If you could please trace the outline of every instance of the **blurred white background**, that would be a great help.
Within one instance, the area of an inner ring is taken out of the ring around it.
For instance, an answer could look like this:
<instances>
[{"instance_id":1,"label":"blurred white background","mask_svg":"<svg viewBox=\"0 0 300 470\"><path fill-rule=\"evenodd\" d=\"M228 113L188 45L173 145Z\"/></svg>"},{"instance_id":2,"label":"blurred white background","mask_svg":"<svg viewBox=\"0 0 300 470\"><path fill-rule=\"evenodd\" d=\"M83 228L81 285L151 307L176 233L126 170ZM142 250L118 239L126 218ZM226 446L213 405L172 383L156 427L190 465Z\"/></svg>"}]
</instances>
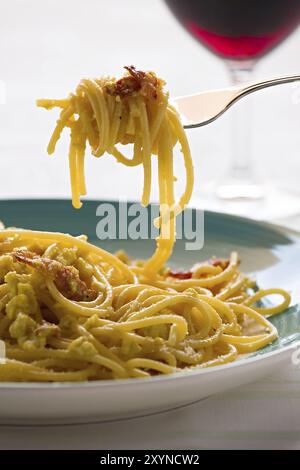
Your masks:
<instances>
[{"instance_id":1,"label":"blurred white background","mask_svg":"<svg viewBox=\"0 0 300 470\"><path fill-rule=\"evenodd\" d=\"M121 75L123 65L134 64L139 68L152 69L165 78L172 95L188 94L205 89L221 87L228 85L228 78L223 62L204 49L180 27L161 0L42 0L2 0L0 8L0 79L6 88L6 104L0 104L0 197L57 196L69 196L68 162L66 156L67 134L58 146L55 156L47 157L46 146L57 117L56 111L48 112L35 107L35 99L64 97L75 88L80 78L105 74ZM300 159L300 84L269 89L254 97L254 120L253 145L257 170L265 178L297 191L299 187ZM227 161L230 147L229 136L230 112L214 124L202 129L190 130L189 135L196 168L196 188L220 175ZM140 198L142 182L140 168L129 171L106 156L100 161L90 157L87 161L87 177L89 196L107 198L117 197ZM300 29L279 47L257 64L255 79L300 72Z\"/></svg>"}]
</instances>

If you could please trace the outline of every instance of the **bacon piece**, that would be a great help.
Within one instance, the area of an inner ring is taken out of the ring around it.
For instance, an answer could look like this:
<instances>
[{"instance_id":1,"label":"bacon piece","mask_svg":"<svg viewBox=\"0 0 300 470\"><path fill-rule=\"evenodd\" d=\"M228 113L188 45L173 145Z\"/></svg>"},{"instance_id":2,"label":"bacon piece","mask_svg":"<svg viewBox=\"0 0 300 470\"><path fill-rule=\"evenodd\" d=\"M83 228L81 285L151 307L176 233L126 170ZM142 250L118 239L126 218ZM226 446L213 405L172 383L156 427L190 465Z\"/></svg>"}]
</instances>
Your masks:
<instances>
[{"instance_id":1,"label":"bacon piece","mask_svg":"<svg viewBox=\"0 0 300 470\"><path fill-rule=\"evenodd\" d=\"M134 92L141 91L141 95L142 94L147 97L157 98L157 88L163 84L163 82L157 78L154 74L138 70L132 65L123 67L128 71L129 75L122 78L118 80L114 83L108 84L105 88L108 94L115 96L126 97L124 96L132 95Z\"/></svg>"},{"instance_id":2,"label":"bacon piece","mask_svg":"<svg viewBox=\"0 0 300 470\"><path fill-rule=\"evenodd\" d=\"M180 280L184 280L191 279L192 277L192 272L190 271L177 271L169 270L167 274L168 276L173 277Z\"/></svg>"},{"instance_id":3,"label":"bacon piece","mask_svg":"<svg viewBox=\"0 0 300 470\"><path fill-rule=\"evenodd\" d=\"M106 85L106 90L108 94L115 96L120 95L118 96L124 97L131 94L136 91L140 90L141 89L141 85L137 80L130 76L127 76L120 79L115 83L110 85Z\"/></svg>"},{"instance_id":4,"label":"bacon piece","mask_svg":"<svg viewBox=\"0 0 300 470\"><path fill-rule=\"evenodd\" d=\"M228 259L216 258L212 258L208 260L208 262L209 264L215 267L221 267L223 270L227 268L229 264L230 260Z\"/></svg>"},{"instance_id":5,"label":"bacon piece","mask_svg":"<svg viewBox=\"0 0 300 470\"><path fill-rule=\"evenodd\" d=\"M23 250L18 250L12 253L16 261L23 263L37 270L46 278L53 280L58 288L67 298L78 301L87 300L95 300L97 293L92 289L88 288L84 281L80 279L78 272L73 266L66 266L56 260L45 258L29 251Z\"/></svg>"},{"instance_id":6,"label":"bacon piece","mask_svg":"<svg viewBox=\"0 0 300 470\"><path fill-rule=\"evenodd\" d=\"M137 70L135 67L136 66L130 65L132 66L124 66L125 69L129 72L131 76L141 83L143 79L147 76L146 72Z\"/></svg>"}]
</instances>

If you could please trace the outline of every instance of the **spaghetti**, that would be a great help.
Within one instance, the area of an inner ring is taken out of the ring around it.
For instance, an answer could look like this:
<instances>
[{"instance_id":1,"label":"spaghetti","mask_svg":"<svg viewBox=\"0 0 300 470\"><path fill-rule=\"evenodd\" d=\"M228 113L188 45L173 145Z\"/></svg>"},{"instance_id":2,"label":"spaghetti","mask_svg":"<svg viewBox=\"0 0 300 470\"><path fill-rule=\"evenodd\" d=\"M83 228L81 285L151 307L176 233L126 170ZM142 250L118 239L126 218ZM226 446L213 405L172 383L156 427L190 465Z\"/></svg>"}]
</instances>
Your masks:
<instances>
[{"instance_id":1,"label":"spaghetti","mask_svg":"<svg viewBox=\"0 0 300 470\"><path fill-rule=\"evenodd\" d=\"M48 146L48 153L52 154L64 128L68 127L72 130L69 151L69 164L73 207L81 208L80 196L86 194L84 171L84 159L87 142L90 146L93 156L100 157L105 153L112 155L119 162L129 167L142 165L144 172L144 187L141 200L143 205L148 205L150 197L152 175L151 155L158 155L158 169L160 216L158 223L161 231L157 241L157 249L153 256L145 264L144 269L155 274L160 270L171 255L175 239L175 216L181 212L189 201L192 193L194 181L193 166L188 142L177 111L168 101L168 95L163 89L164 82L152 72L137 71L134 66L128 66L126 75L119 80L108 78L82 80L74 93L64 100L38 100L37 104L47 109L58 107L62 108L58 121ZM174 192L173 149L178 142L181 146L186 172L186 189L176 205L175 203ZM123 144L134 143L133 155L132 159L125 157L117 147L118 143Z\"/></svg>"},{"instance_id":2,"label":"spaghetti","mask_svg":"<svg viewBox=\"0 0 300 470\"><path fill-rule=\"evenodd\" d=\"M238 256L233 252L229 260L210 260L194 266L189 272L174 272L165 267L160 274L148 277L140 263L134 263L123 253L113 255L87 242L85 236L75 237L59 233L7 229L0 232L0 338L6 342L7 361L0 368L0 381L74 381L142 377L222 364L235 360L239 354L255 351L277 338L277 330L264 316L282 312L290 303L289 293L281 289L271 289L255 292L253 282L238 271ZM255 302L273 294L281 296L283 301L275 307L257 307Z\"/></svg>"},{"instance_id":3,"label":"spaghetti","mask_svg":"<svg viewBox=\"0 0 300 470\"><path fill-rule=\"evenodd\" d=\"M143 165L144 171L144 187L142 203L148 205L151 186L151 154L157 154L160 198L159 236L155 253L147 262L132 261L123 251L114 255L88 242L85 236L73 237L67 234L16 229L0 230L0 339L5 341L7 358L0 366L0 381L54 382L133 378L141 378L224 364L235 360L240 354L253 352L277 339L277 330L266 317L283 312L290 304L290 295L282 289L258 290L253 282L239 271L239 259L237 253L232 253L229 259L211 259L195 265L188 271L172 271L164 265L172 251L175 238L175 217L185 206L191 195L193 184L193 171L188 144L177 113L168 102L168 96L163 90L163 82L152 73L139 72L133 67L127 67L128 73L121 79L83 80L74 94L63 100L39 100L38 104L49 109L56 106L63 108L47 150L52 153L63 129L68 126L72 131L69 155L73 203L74 207L81 207L80 196L85 194L84 159L86 144L90 144L93 155L100 157L105 151L127 166ZM177 142L182 146L187 176L187 186L177 205L174 196L173 149ZM133 142L134 152L132 159L125 157L116 146ZM261 301L272 295L281 296L280 304L268 306Z\"/></svg>"}]
</instances>

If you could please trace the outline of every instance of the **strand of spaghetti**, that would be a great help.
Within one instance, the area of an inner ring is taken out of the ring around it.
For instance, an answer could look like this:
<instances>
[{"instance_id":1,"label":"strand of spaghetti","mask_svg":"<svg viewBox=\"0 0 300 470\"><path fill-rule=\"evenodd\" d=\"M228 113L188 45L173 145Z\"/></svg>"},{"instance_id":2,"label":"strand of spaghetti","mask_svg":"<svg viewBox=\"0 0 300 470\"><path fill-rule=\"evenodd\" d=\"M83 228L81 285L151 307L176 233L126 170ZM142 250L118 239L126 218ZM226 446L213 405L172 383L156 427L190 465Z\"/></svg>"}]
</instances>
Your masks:
<instances>
[{"instance_id":1,"label":"strand of spaghetti","mask_svg":"<svg viewBox=\"0 0 300 470\"><path fill-rule=\"evenodd\" d=\"M147 112L145 103L142 99L138 99L137 104L139 111L140 115L141 131L143 144L142 155L142 161L144 172L144 185L143 192L141 200L142 205L146 206L149 204L151 187L151 176L152 172L151 165L151 146L150 139L149 126Z\"/></svg>"},{"instance_id":2,"label":"strand of spaghetti","mask_svg":"<svg viewBox=\"0 0 300 470\"><path fill-rule=\"evenodd\" d=\"M92 122L90 118L90 114L92 110L90 103L87 103L82 96L75 95L73 99L74 104L76 112L80 117L83 134L85 134L91 147L95 147L97 140L97 135Z\"/></svg>"},{"instance_id":3,"label":"strand of spaghetti","mask_svg":"<svg viewBox=\"0 0 300 470\"><path fill-rule=\"evenodd\" d=\"M147 303L145 302L141 303L139 302L135 299L131 301L124 305L118 310L117 315L119 319L118 321L124 322L129 320L134 316L138 314L142 315L143 317L142 312L144 312L146 307L150 306L150 308L156 306L161 300L166 299L169 297L166 295L160 295L156 296L151 296L148 302Z\"/></svg>"},{"instance_id":4,"label":"strand of spaghetti","mask_svg":"<svg viewBox=\"0 0 300 470\"><path fill-rule=\"evenodd\" d=\"M177 366L177 361L175 355L169 350L164 349L162 350L151 353L151 356L148 358L154 360L158 360L166 362L169 366L176 368Z\"/></svg>"},{"instance_id":5,"label":"strand of spaghetti","mask_svg":"<svg viewBox=\"0 0 300 470\"><path fill-rule=\"evenodd\" d=\"M167 293L174 296L177 292L165 291L165 290L150 286L146 284L136 284L134 285L130 284L128 285L118 286L113 288L114 304L115 309L118 310L130 300L136 299L140 294L142 292L146 290L150 293L161 294L165 294Z\"/></svg>"},{"instance_id":6,"label":"strand of spaghetti","mask_svg":"<svg viewBox=\"0 0 300 470\"><path fill-rule=\"evenodd\" d=\"M111 153L111 149L113 149L115 144L116 141L117 143L117 138L120 125L120 123L122 116L121 112L122 106L120 102L116 102L114 112L112 119L111 129L110 130L109 145L107 149L108 152Z\"/></svg>"},{"instance_id":7,"label":"strand of spaghetti","mask_svg":"<svg viewBox=\"0 0 300 470\"><path fill-rule=\"evenodd\" d=\"M185 190L178 203L177 210L175 207L175 216L181 212L189 202L192 195L194 184L194 172L193 163L189 146L186 135L177 112L169 104L168 111L168 116L172 123L175 128L177 136L181 146L184 159L185 168L186 172L186 186Z\"/></svg>"},{"instance_id":8,"label":"strand of spaghetti","mask_svg":"<svg viewBox=\"0 0 300 470\"><path fill-rule=\"evenodd\" d=\"M193 331L190 332L190 337L194 339L196 338L199 339L205 338L210 336L211 331L217 331L217 329L220 329L220 317L215 308L211 306L204 301L198 298L200 302L201 308L194 308L190 311L190 315L193 320L194 318L194 326Z\"/></svg>"},{"instance_id":9,"label":"strand of spaghetti","mask_svg":"<svg viewBox=\"0 0 300 470\"><path fill-rule=\"evenodd\" d=\"M95 266L95 269L96 277L104 283L106 290L106 297L104 300L98 307L105 308L111 307L113 299L113 292L111 284L108 281L106 277L101 271L98 266ZM81 305L83 304L82 302Z\"/></svg>"},{"instance_id":10,"label":"strand of spaghetti","mask_svg":"<svg viewBox=\"0 0 300 470\"><path fill-rule=\"evenodd\" d=\"M10 358L17 359L29 357L33 358L33 360L48 358L68 359L68 358L81 361L83 360L89 363L99 365L107 368L111 370L115 373L117 377L126 377L126 370L116 361L102 355L98 354L91 355L81 356L75 352L72 352L68 350L48 349L38 349L31 352L8 347L7 350L7 357Z\"/></svg>"},{"instance_id":11,"label":"strand of spaghetti","mask_svg":"<svg viewBox=\"0 0 300 470\"><path fill-rule=\"evenodd\" d=\"M153 317L149 317L138 320L128 322L116 323L114 324L115 328L127 331L138 330L149 326L167 324L173 324L173 323L177 325L178 333L178 341L183 340L186 336L188 332L187 327L187 323L185 319L178 315L161 314L161 315ZM105 327L98 327L101 328L107 328ZM96 327L96 332L98 329Z\"/></svg>"},{"instance_id":12,"label":"strand of spaghetti","mask_svg":"<svg viewBox=\"0 0 300 470\"><path fill-rule=\"evenodd\" d=\"M72 381L84 381L95 374L95 368L91 367L78 371L68 371L56 372L47 370L43 368L35 367L29 364L17 361L7 360L5 363L1 364L0 371L0 381L8 380L12 381L20 379L22 380L44 382L55 381L59 382Z\"/></svg>"},{"instance_id":13,"label":"strand of spaghetti","mask_svg":"<svg viewBox=\"0 0 300 470\"><path fill-rule=\"evenodd\" d=\"M49 155L53 154L55 151L56 145L61 135L61 133L66 125L68 120L72 117L74 113L74 109L70 102L68 108L62 110L58 120L57 119L57 124L54 130L48 145L47 150Z\"/></svg>"},{"instance_id":14,"label":"strand of spaghetti","mask_svg":"<svg viewBox=\"0 0 300 470\"><path fill-rule=\"evenodd\" d=\"M238 354L237 349L233 346L234 345L228 344L228 352L224 354L218 356L218 357L208 361L201 364L200 367L204 368L209 367L226 364L231 362L237 359Z\"/></svg>"},{"instance_id":15,"label":"strand of spaghetti","mask_svg":"<svg viewBox=\"0 0 300 470\"><path fill-rule=\"evenodd\" d=\"M80 132L78 137L79 141L77 143L77 165L78 177L77 183L79 187L80 196L81 195L86 195L87 193L85 179L85 168L84 164L86 147L86 141L87 137L84 132ZM82 126L81 119L80 117L78 121L78 122L80 126Z\"/></svg>"},{"instance_id":16,"label":"strand of spaghetti","mask_svg":"<svg viewBox=\"0 0 300 470\"><path fill-rule=\"evenodd\" d=\"M79 172L78 172L77 149L77 142L78 125L78 121L72 125L71 130L71 137L69 149L69 168L71 185L72 197L72 203L75 208L79 209L82 205L80 198L80 191L78 182L78 178Z\"/></svg>"},{"instance_id":17,"label":"strand of spaghetti","mask_svg":"<svg viewBox=\"0 0 300 470\"><path fill-rule=\"evenodd\" d=\"M190 353L173 348L174 349L171 348L176 359L179 361L192 366L193 365L197 365L202 363L203 359L203 352L188 352Z\"/></svg>"},{"instance_id":18,"label":"strand of spaghetti","mask_svg":"<svg viewBox=\"0 0 300 470\"><path fill-rule=\"evenodd\" d=\"M37 99L36 101L36 105L40 107L42 107L48 110L52 109L56 107L65 108L70 104L70 99L68 98L64 99Z\"/></svg>"},{"instance_id":19,"label":"strand of spaghetti","mask_svg":"<svg viewBox=\"0 0 300 470\"><path fill-rule=\"evenodd\" d=\"M171 217L170 208L174 208L173 175L173 168L172 149L169 130L165 119L161 126L159 138L158 155L159 192L160 194L160 209L161 213L160 218L160 234L157 240L157 246L156 250L152 256L144 265L144 270L147 276L153 277L153 274L159 271L168 259L172 251L175 238L175 222L173 217Z\"/></svg>"},{"instance_id":20,"label":"strand of spaghetti","mask_svg":"<svg viewBox=\"0 0 300 470\"><path fill-rule=\"evenodd\" d=\"M239 291L245 282L245 276L241 274L240 274L235 278L237 279L234 279L216 295L217 298L223 301L228 299L228 298L234 294Z\"/></svg>"},{"instance_id":21,"label":"strand of spaghetti","mask_svg":"<svg viewBox=\"0 0 300 470\"><path fill-rule=\"evenodd\" d=\"M192 277L196 279L202 277L203 275L210 274L218 274L222 272L222 268L220 266L204 265L200 265L195 265L192 272Z\"/></svg>"},{"instance_id":22,"label":"strand of spaghetti","mask_svg":"<svg viewBox=\"0 0 300 470\"><path fill-rule=\"evenodd\" d=\"M136 359L131 359L127 361L127 366L131 368L141 368L152 369L160 372L164 374L168 374L176 372L176 368L160 362L158 361L148 359L144 358L134 358Z\"/></svg>"},{"instance_id":23,"label":"strand of spaghetti","mask_svg":"<svg viewBox=\"0 0 300 470\"><path fill-rule=\"evenodd\" d=\"M136 100L133 96L130 102L129 113L127 125L126 130L126 134L129 141L136 135L136 120L135 118L139 116L140 112L139 114L138 108L136 105Z\"/></svg>"},{"instance_id":24,"label":"strand of spaghetti","mask_svg":"<svg viewBox=\"0 0 300 470\"><path fill-rule=\"evenodd\" d=\"M126 102L121 100L122 110L121 118L121 122L119 128L118 134L116 142L123 143L125 139L126 135L126 131L129 118L129 103Z\"/></svg>"},{"instance_id":25,"label":"strand of spaghetti","mask_svg":"<svg viewBox=\"0 0 300 470\"><path fill-rule=\"evenodd\" d=\"M45 281L48 289L54 300L55 300L62 306L66 309L66 311L74 315L88 317L97 314L100 318L109 316L109 310L104 308L93 307L89 307L83 306L65 297L57 288L52 280L46 279Z\"/></svg>"},{"instance_id":26,"label":"strand of spaghetti","mask_svg":"<svg viewBox=\"0 0 300 470\"><path fill-rule=\"evenodd\" d=\"M220 322L215 329L215 330L212 335L205 338L201 338L200 334L192 335L188 338L185 341L186 345L190 345L193 349L197 350L209 347L216 344L223 336L222 325L221 327Z\"/></svg>"},{"instance_id":27,"label":"strand of spaghetti","mask_svg":"<svg viewBox=\"0 0 300 470\"><path fill-rule=\"evenodd\" d=\"M101 357L104 357L116 363L119 367L117 371L119 376L126 376L126 365L123 360L107 347L100 342L92 335L90 331L89 331L83 326L79 326L77 330L81 333L81 337L85 337L88 338L89 342L94 345L94 346Z\"/></svg>"},{"instance_id":28,"label":"strand of spaghetti","mask_svg":"<svg viewBox=\"0 0 300 470\"><path fill-rule=\"evenodd\" d=\"M165 259L164 264L168 260L172 253L175 240L175 222L174 209L175 205L174 188L174 165L172 145L170 126L168 121L168 117L166 116L164 124L165 125L166 139L166 164L165 168L166 174L167 201L168 208L169 208L167 216L168 217L166 225L169 226L168 232L166 234L167 239L169 239L167 258ZM164 237L163 228L162 230L162 237ZM162 222L162 228L163 226L163 220Z\"/></svg>"},{"instance_id":29,"label":"strand of spaghetti","mask_svg":"<svg viewBox=\"0 0 300 470\"><path fill-rule=\"evenodd\" d=\"M174 294L166 292L161 292L161 290L154 288L150 289L144 288L138 295L135 300L137 308L138 307L147 307L158 301L163 299L173 297L174 299Z\"/></svg>"},{"instance_id":30,"label":"strand of spaghetti","mask_svg":"<svg viewBox=\"0 0 300 470\"><path fill-rule=\"evenodd\" d=\"M36 361L32 361L31 364L34 366L46 369L51 369L55 368L60 369L74 369L79 370L88 366L88 365L89 364L84 361L80 361L72 359L58 359L49 358L45 359L41 359Z\"/></svg>"},{"instance_id":31,"label":"strand of spaghetti","mask_svg":"<svg viewBox=\"0 0 300 470\"><path fill-rule=\"evenodd\" d=\"M137 312L128 317L128 321L133 321L152 316L155 314L173 306L178 306L182 304L187 304L194 307L198 308L202 313L203 309L206 314L208 306L201 300L197 298L182 294L178 294L180 295L164 298L161 301L158 297L158 302L155 302L156 299L152 297L150 301L150 306L143 308L143 307ZM216 315L211 315L212 311L211 307L208 307L211 309L209 317L212 318Z\"/></svg>"},{"instance_id":32,"label":"strand of spaghetti","mask_svg":"<svg viewBox=\"0 0 300 470\"><path fill-rule=\"evenodd\" d=\"M184 130L179 118L178 114L174 108L170 104L167 110L167 115L175 129L176 135L176 140L178 139L180 143L183 155L186 174L186 183L185 190L179 201L175 206L171 214L171 218L175 217L180 214L188 203L191 197L194 185L194 172L193 163L189 146ZM159 218L156 222L156 225L159 226Z\"/></svg>"},{"instance_id":33,"label":"strand of spaghetti","mask_svg":"<svg viewBox=\"0 0 300 470\"><path fill-rule=\"evenodd\" d=\"M115 109L116 101L114 97L105 93L103 93L105 100L108 112L109 123L110 122L114 123L113 122L114 113ZM102 90L103 88L103 79L95 79L95 82L99 85ZM108 148L110 146L111 138L110 140L111 131L111 127L109 130Z\"/></svg>"},{"instance_id":34,"label":"strand of spaghetti","mask_svg":"<svg viewBox=\"0 0 300 470\"><path fill-rule=\"evenodd\" d=\"M226 333L232 332L239 333L240 327L237 322L237 318L230 306L223 302L217 298L206 296L199 295L198 298L204 301L210 305L216 310L218 314L226 318L229 323L223 323L223 332L228 332Z\"/></svg>"},{"instance_id":35,"label":"strand of spaghetti","mask_svg":"<svg viewBox=\"0 0 300 470\"><path fill-rule=\"evenodd\" d=\"M103 344L97 340L91 332L86 326L88 322L86 322L85 325L78 325L78 331L79 337L86 337L95 347L99 353L99 354L112 360L116 362L123 367L124 367L124 361L119 357L109 348L104 344ZM101 324L101 321L96 323Z\"/></svg>"},{"instance_id":36,"label":"strand of spaghetti","mask_svg":"<svg viewBox=\"0 0 300 470\"><path fill-rule=\"evenodd\" d=\"M269 289L262 289L257 292L252 296L248 297L244 302L244 305L248 306L252 306L255 311L264 315L275 315L282 312L290 305L291 297L289 293L283 289L277 288L271 288ZM279 304L275 306L269 307L263 307L253 306L256 302L270 295L279 295L283 297L283 301Z\"/></svg>"},{"instance_id":37,"label":"strand of spaghetti","mask_svg":"<svg viewBox=\"0 0 300 470\"><path fill-rule=\"evenodd\" d=\"M150 277L145 277L146 282L148 282L152 285L162 288L172 288L178 291L183 291L191 287L206 287L210 288L215 286L224 282L228 282L232 277L236 271L239 261L237 253L233 252L231 255L230 262L227 268L219 274L214 276L209 277L200 279L194 279L170 281L155 280Z\"/></svg>"},{"instance_id":38,"label":"strand of spaghetti","mask_svg":"<svg viewBox=\"0 0 300 470\"><path fill-rule=\"evenodd\" d=\"M235 304L231 303L230 306L234 312L244 314L257 321L257 323L268 329L269 333L264 334L260 335L244 336L238 336L238 337L231 335L223 334L222 339L225 342L235 345L239 351L244 352L253 352L265 346L278 337L277 331L274 325L273 325L263 316L259 313L252 309L244 305L240 304Z\"/></svg>"},{"instance_id":39,"label":"strand of spaghetti","mask_svg":"<svg viewBox=\"0 0 300 470\"><path fill-rule=\"evenodd\" d=\"M122 340L126 340L131 343L134 343L151 348L152 349L156 346L161 346L167 342L161 338L154 338L146 336L142 336L138 334L131 331L130 332L119 330L118 328L108 327L102 328L97 326L95 321L95 325L89 330L93 336L105 337L109 337L112 339Z\"/></svg>"},{"instance_id":40,"label":"strand of spaghetti","mask_svg":"<svg viewBox=\"0 0 300 470\"><path fill-rule=\"evenodd\" d=\"M151 145L153 148L154 143L158 136L161 125L165 116L166 110L168 106L168 101L167 96L163 96L162 101L155 107L154 118L151 125L150 130L150 139Z\"/></svg>"},{"instance_id":41,"label":"strand of spaghetti","mask_svg":"<svg viewBox=\"0 0 300 470\"><path fill-rule=\"evenodd\" d=\"M137 146L141 144L136 142L134 145L135 145L135 150L132 158L130 159L124 156L115 146L111 148L109 152L115 157L117 161L127 166L131 167L140 165L142 161L142 155L139 147L139 150Z\"/></svg>"},{"instance_id":42,"label":"strand of spaghetti","mask_svg":"<svg viewBox=\"0 0 300 470\"><path fill-rule=\"evenodd\" d=\"M78 86L77 91L84 91L90 102L96 119L98 130L98 134L99 138L97 146L93 147L93 154L97 157L101 157L106 150L108 145L109 133L109 119L108 112L102 89L94 80L83 79Z\"/></svg>"}]
</instances>

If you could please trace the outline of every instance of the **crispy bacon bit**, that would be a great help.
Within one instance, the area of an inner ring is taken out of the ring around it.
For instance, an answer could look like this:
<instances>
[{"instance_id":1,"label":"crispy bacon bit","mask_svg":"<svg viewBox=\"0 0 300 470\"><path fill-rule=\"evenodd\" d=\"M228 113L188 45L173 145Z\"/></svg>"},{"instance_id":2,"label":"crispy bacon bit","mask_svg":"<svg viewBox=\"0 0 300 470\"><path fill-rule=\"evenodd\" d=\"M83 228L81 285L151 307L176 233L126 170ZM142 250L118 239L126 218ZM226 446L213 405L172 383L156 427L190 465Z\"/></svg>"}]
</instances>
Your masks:
<instances>
[{"instance_id":1,"label":"crispy bacon bit","mask_svg":"<svg viewBox=\"0 0 300 470\"><path fill-rule=\"evenodd\" d=\"M133 76L136 80L141 82L146 76L147 75L146 72L137 70L134 65L129 65L131 66L124 66L125 69L129 72L131 76Z\"/></svg>"},{"instance_id":2,"label":"crispy bacon bit","mask_svg":"<svg viewBox=\"0 0 300 470\"><path fill-rule=\"evenodd\" d=\"M18 250L12 253L16 261L26 264L37 270L45 277L54 281L57 287L67 298L78 301L87 300L95 300L97 293L92 289L88 288L84 281L81 280L76 269L72 266L66 266L56 260L48 258L44 258L32 252L24 250Z\"/></svg>"},{"instance_id":3,"label":"crispy bacon bit","mask_svg":"<svg viewBox=\"0 0 300 470\"><path fill-rule=\"evenodd\" d=\"M180 280L184 280L191 279L192 277L192 272L190 271L177 271L169 270L167 274L168 276L173 277Z\"/></svg>"},{"instance_id":4,"label":"crispy bacon bit","mask_svg":"<svg viewBox=\"0 0 300 470\"><path fill-rule=\"evenodd\" d=\"M135 92L139 91L144 96L148 97L157 98L157 91L158 87L163 85L163 82L157 78L154 74L150 72L146 72L138 70L132 65L128 66L123 67L128 71L129 74L118 80L109 84L105 87L108 94L115 96L119 96L123 98L126 96L131 95Z\"/></svg>"},{"instance_id":5,"label":"crispy bacon bit","mask_svg":"<svg viewBox=\"0 0 300 470\"><path fill-rule=\"evenodd\" d=\"M208 262L209 264L215 267L221 267L223 270L227 268L229 264L230 260L228 259L216 258L212 258L208 260Z\"/></svg>"},{"instance_id":6,"label":"crispy bacon bit","mask_svg":"<svg viewBox=\"0 0 300 470\"><path fill-rule=\"evenodd\" d=\"M131 76L127 76L122 78L115 83L111 85L106 85L106 90L108 94L115 96L119 95L119 96L123 97L131 94L141 89L141 84L132 77Z\"/></svg>"}]
</instances>

